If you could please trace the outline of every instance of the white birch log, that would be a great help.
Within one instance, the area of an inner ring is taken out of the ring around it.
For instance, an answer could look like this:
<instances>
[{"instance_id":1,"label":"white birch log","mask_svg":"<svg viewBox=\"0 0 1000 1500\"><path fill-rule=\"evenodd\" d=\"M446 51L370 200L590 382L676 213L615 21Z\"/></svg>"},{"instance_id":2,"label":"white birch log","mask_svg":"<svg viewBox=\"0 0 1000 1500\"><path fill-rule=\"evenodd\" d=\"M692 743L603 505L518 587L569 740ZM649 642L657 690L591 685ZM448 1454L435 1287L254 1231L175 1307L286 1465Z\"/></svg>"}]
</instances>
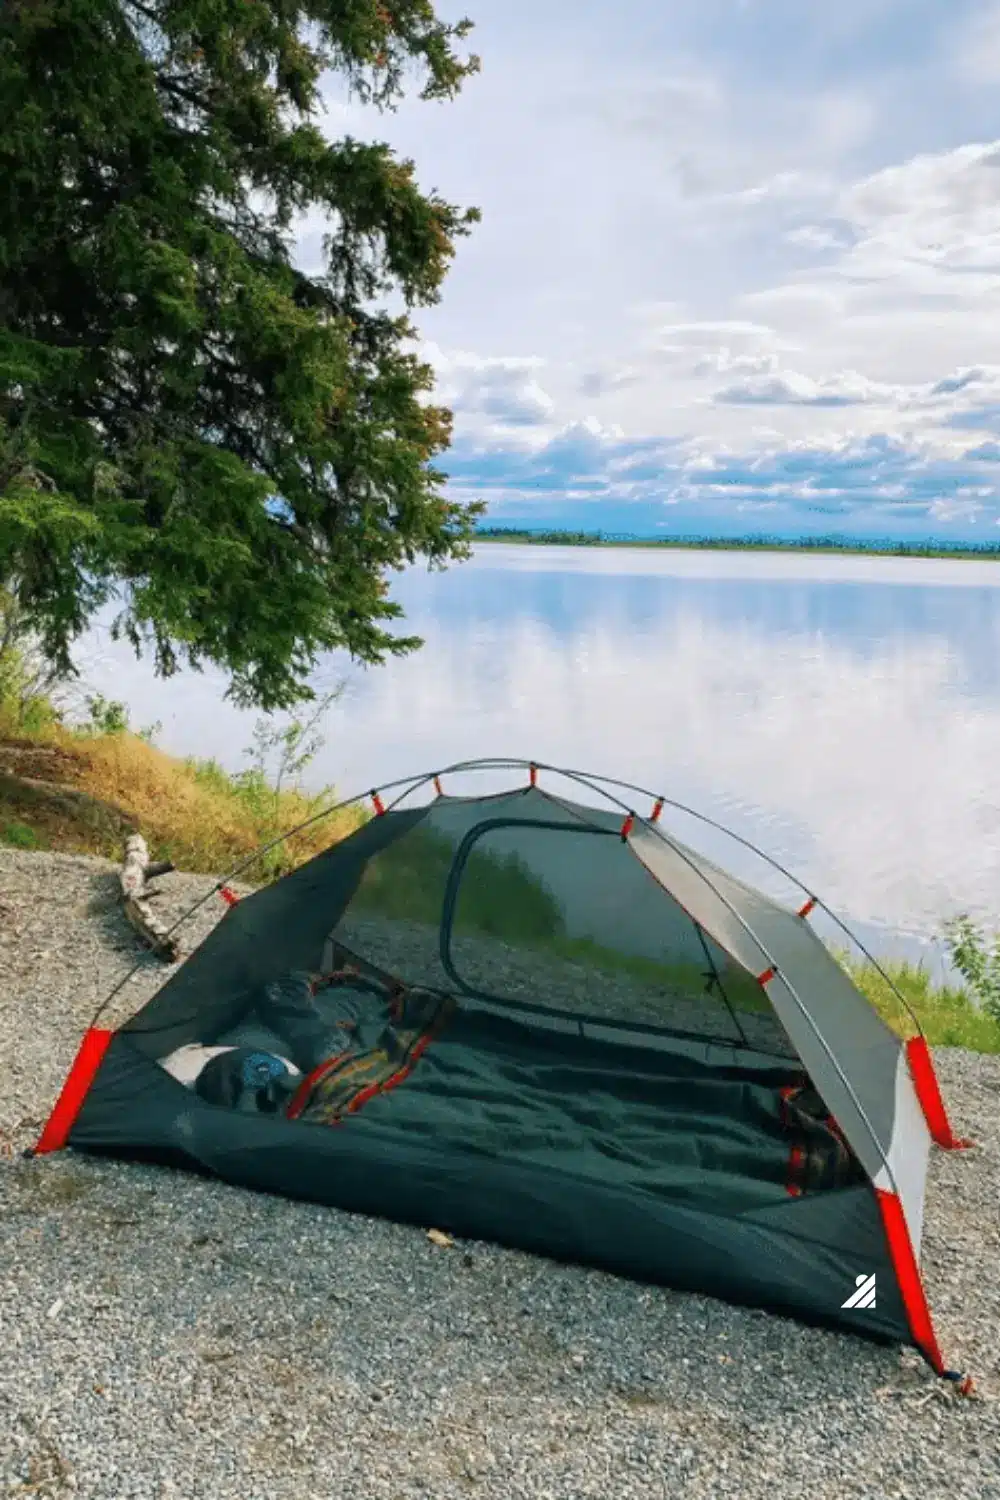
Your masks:
<instances>
[{"instance_id":1,"label":"white birch log","mask_svg":"<svg viewBox=\"0 0 1000 1500\"><path fill-rule=\"evenodd\" d=\"M149 889L149 881L174 869L170 862L150 863L148 847L141 834L133 834L126 840L124 861L120 877L120 883L127 917L142 939L153 952L168 962L175 962L180 953L177 942L152 909L149 902L156 893Z\"/></svg>"}]
</instances>

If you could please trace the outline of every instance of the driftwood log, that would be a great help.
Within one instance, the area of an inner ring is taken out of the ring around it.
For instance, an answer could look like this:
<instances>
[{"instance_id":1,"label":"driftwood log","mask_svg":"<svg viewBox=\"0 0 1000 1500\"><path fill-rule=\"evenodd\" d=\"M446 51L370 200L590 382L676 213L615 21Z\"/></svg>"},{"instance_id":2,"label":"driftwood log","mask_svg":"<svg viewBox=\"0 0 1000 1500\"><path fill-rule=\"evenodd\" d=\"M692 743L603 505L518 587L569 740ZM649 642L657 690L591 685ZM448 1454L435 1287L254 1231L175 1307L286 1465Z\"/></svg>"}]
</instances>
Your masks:
<instances>
[{"instance_id":1,"label":"driftwood log","mask_svg":"<svg viewBox=\"0 0 1000 1500\"><path fill-rule=\"evenodd\" d=\"M126 915L132 925L149 948L166 962L175 962L179 955L179 947L175 938L169 934L165 925L151 908L150 903L159 893L148 888L150 881L173 870L173 865L167 861L150 863L148 847L143 837L136 833L128 838L125 845L125 854L120 880Z\"/></svg>"}]
</instances>

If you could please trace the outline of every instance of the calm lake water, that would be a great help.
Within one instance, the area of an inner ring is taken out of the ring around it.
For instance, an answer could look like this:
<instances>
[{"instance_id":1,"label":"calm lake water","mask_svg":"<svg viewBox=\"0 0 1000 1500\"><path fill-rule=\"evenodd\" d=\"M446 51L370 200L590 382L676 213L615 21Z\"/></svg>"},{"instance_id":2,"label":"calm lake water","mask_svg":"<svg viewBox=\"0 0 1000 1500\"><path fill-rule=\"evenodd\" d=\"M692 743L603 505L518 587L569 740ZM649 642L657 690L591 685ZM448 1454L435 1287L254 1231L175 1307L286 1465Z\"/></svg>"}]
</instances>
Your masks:
<instances>
[{"instance_id":1,"label":"calm lake water","mask_svg":"<svg viewBox=\"0 0 1000 1500\"><path fill-rule=\"evenodd\" d=\"M993 925L1000 902L1000 564L862 557L517 547L483 544L469 563L436 575L419 569L399 576L394 591L426 646L413 657L367 671L333 659L321 676L347 684L326 722L327 744L307 778L313 785L334 782L343 794L476 756L523 756L622 778L689 804L756 843L800 876L883 953L923 952L945 917L964 910ZM172 752L216 757L231 769L243 766L255 716L225 705L221 678L187 673L165 684L97 628L78 653L88 687L128 702L135 725L163 721L159 743ZM717 856L724 846L676 817L674 831ZM768 885L759 865L739 858L739 871Z\"/></svg>"}]
</instances>

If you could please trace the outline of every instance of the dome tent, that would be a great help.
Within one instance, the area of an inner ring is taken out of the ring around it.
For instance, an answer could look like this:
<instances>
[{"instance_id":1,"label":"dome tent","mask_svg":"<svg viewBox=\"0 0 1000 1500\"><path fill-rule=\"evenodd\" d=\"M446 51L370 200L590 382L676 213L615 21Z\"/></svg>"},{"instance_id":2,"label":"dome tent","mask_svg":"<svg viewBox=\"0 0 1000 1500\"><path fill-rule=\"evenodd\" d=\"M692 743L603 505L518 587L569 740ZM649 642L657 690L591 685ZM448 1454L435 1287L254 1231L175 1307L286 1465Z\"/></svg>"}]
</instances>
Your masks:
<instances>
[{"instance_id":1,"label":"dome tent","mask_svg":"<svg viewBox=\"0 0 1000 1500\"><path fill-rule=\"evenodd\" d=\"M815 932L811 917L823 904L803 887L799 906L780 903L667 832L661 814L680 805L625 784L529 762L469 761L370 792L375 815L308 863L239 902L219 883L232 909L143 1008L115 1032L91 1025L35 1152L66 1146L207 1172L229 1182L428 1226L917 1347L937 1373L947 1376L918 1272L929 1145L956 1147L920 1027L904 1042L883 1022ZM177 1062L193 1055L200 1061L191 1077Z\"/></svg>"}]
</instances>

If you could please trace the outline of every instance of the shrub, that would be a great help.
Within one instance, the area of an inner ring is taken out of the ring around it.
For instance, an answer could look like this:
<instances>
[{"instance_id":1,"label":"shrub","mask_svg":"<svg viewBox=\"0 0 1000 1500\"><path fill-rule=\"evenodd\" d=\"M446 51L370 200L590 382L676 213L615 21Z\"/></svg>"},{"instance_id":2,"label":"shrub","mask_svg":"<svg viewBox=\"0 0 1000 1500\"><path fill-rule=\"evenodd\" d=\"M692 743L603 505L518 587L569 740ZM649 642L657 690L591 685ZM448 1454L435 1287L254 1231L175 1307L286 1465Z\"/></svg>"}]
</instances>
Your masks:
<instances>
[{"instance_id":1,"label":"shrub","mask_svg":"<svg viewBox=\"0 0 1000 1500\"><path fill-rule=\"evenodd\" d=\"M950 921L944 928L952 962L986 1013L1000 1024L1000 933L988 938L977 924L964 914Z\"/></svg>"},{"instance_id":2,"label":"shrub","mask_svg":"<svg viewBox=\"0 0 1000 1500\"><path fill-rule=\"evenodd\" d=\"M38 833L28 825L17 821L11 821L0 825L0 842L13 847L29 850L36 850L44 847L43 841Z\"/></svg>"},{"instance_id":3,"label":"shrub","mask_svg":"<svg viewBox=\"0 0 1000 1500\"><path fill-rule=\"evenodd\" d=\"M50 662L10 583L0 585L0 727L14 734L41 735L61 721L61 710L56 700L66 687L66 675Z\"/></svg>"},{"instance_id":4,"label":"shrub","mask_svg":"<svg viewBox=\"0 0 1000 1500\"><path fill-rule=\"evenodd\" d=\"M80 732L100 736L120 735L129 731L129 716L127 706L119 701L106 699L102 694L92 694L85 699L88 717L80 727Z\"/></svg>"}]
</instances>

